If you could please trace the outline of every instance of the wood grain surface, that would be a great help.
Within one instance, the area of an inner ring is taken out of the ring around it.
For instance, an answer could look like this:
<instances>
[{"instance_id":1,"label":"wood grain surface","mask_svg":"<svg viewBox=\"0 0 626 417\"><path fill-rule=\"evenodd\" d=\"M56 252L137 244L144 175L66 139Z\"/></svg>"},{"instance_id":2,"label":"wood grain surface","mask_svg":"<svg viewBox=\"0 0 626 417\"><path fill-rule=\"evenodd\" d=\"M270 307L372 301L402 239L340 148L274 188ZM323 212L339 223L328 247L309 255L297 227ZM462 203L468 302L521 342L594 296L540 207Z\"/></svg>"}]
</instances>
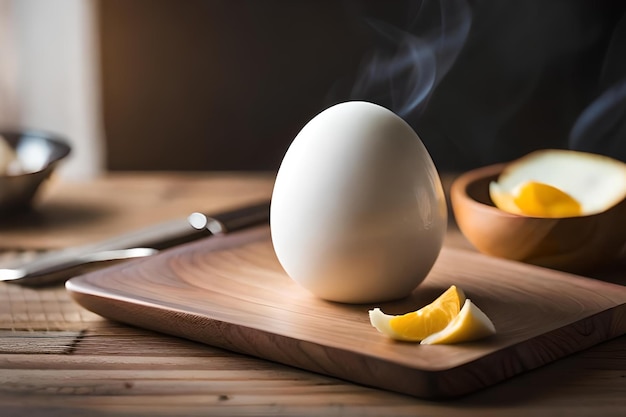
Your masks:
<instances>
[{"instance_id":1,"label":"wood grain surface","mask_svg":"<svg viewBox=\"0 0 626 417\"><path fill-rule=\"evenodd\" d=\"M0 249L23 250L42 250L63 248L95 242L177 218L185 218L194 211L213 212L239 207L248 203L268 198L271 194L274 173L218 172L195 173L191 172L134 172L130 173L110 173L89 181L63 182L54 177L46 184L32 210L20 213L14 216L0 218Z\"/></svg>"},{"instance_id":2,"label":"wood grain surface","mask_svg":"<svg viewBox=\"0 0 626 417\"><path fill-rule=\"evenodd\" d=\"M0 413L1 417L22 416L271 416L481 416L623 416L626 408L626 334L466 396L442 401L430 401L373 388L266 360L108 320L83 308L73 301L63 286L32 288L0 283ZM6 221L0 237L14 239L0 242L10 250L0 252L2 260L37 257L36 249L88 242L195 210L200 202L218 209L268 195L271 188L271 176L254 174L208 173L121 173L85 183L52 182L32 215L41 219L38 232L34 226ZM593 271L595 275L626 286L626 263L607 271ZM471 251L472 247L451 223L446 239L446 246Z\"/></svg>"},{"instance_id":3,"label":"wood grain surface","mask_svg":"<svg viewBox=\"0 0 626 417\"><path fill-rule=\"evenodd\" d=\"M559 272L492 258L466 251L445 248L428 278L409 298L379 306L386 312L397 314L416 309L431 301L451 284L459 285L474 302L493 319L498 332L495 337L472 343L443 346L425 346L390 341L370 327L367 311L375 305L345 305L319 300L290 280L283 272L274 255L267 226L224 237L211 238L167 251L150 259L135 261L72 279L66 284L72 296L87 309L111 319L183 337L215 346L371 386L424 398L443 398L467 394L620 335L626 333L626 288Z\"/></svg>"}]
</instances>

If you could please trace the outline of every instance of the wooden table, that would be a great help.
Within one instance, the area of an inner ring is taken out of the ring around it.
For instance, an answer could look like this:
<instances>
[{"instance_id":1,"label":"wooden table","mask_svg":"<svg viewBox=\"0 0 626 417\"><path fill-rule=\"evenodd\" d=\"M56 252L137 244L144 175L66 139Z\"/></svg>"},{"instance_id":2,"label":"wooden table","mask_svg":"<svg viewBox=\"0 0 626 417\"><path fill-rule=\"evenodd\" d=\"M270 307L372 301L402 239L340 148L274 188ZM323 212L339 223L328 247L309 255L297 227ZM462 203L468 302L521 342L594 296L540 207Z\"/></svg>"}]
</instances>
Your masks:
<instances>
[{"instance_id":1,"label":"wooden table","mask_svg":"<svg viewBox=\"0 0 626 417\"><path fill-rule=\"evenodd\" d=\"M85 310L71 300L62 286L35 290L3 282L0 286L0 415L181 415L372 415L489 416L566 415L570 416L623 415L626 410L626 335L466 397L442 402L426 401L369 388L218 349L212 347L111 322ZM1 262L16 256L34 256L40 251L88 242L200 210L221 210L270 196L273 178L270 174L188 173L117 173L85 183L50 182L37 203L36 210L2 222L0 228ZM445 244L469 250L473 250L452 224ZM624 275L619 270L614 281L624 283Z\"/></svg>"}]
</instances>

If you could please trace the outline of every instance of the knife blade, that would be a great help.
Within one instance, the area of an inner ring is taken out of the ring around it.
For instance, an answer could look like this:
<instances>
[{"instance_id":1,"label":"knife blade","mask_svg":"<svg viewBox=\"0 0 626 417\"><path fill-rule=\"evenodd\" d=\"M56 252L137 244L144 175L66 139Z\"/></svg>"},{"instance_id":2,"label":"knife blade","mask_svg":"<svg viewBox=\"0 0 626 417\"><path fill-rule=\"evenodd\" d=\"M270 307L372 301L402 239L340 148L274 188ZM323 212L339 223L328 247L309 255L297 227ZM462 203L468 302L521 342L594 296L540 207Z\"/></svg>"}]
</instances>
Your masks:
<instances>
[{"instance_id":1,"label":"knife blade","mask_svg":"<svg viewBox=\"0 0 626 417\"><path fill-rule=\"evenodd\" d=\"M269 200L256 204L218 213L209 213L193 212L186 218L180 218L151 226L107 239L99 242L46 252L26 262L20 261L0 268L0 280L27 286L37 286L48 285L64 281L75 274L110 262L153 255L164 249L213 235L225 234L269 222Z\"/></svg>"}]
</instances>

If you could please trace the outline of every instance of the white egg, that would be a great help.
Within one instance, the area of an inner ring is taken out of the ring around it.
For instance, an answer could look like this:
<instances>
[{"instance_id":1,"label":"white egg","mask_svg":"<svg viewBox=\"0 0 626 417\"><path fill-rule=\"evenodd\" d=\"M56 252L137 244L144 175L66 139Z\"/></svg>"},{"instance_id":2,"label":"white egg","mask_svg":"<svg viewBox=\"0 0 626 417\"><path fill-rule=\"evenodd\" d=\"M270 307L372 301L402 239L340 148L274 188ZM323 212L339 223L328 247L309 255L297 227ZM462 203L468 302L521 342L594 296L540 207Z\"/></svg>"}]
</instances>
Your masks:
<instances>
[{"instance_id":1,"label":"white egg","mask_svg":"<svg viewBox=\"0 0 626 417\"><path fill-rule=\"evenodd\" d=\"M332 106L312 119L295 138L285 155L277 175L272 195L270 219L272 242L279 261L289 276L318 297L328 300L349 303L381 302L406 297L426 278L441 250L447 223L447 212L445 198L438 173L428 152L415 132L406 122L389 110L371 103L353 101Z\"/></svg>"}]
</instances>

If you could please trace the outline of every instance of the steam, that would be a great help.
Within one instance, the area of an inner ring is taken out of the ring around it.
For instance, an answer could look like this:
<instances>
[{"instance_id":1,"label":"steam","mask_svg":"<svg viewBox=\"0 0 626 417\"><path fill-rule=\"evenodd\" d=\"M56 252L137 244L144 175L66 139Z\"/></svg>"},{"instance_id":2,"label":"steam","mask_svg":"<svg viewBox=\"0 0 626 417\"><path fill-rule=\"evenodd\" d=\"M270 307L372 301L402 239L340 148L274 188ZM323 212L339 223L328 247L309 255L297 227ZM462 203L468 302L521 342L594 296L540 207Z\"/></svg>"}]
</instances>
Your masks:
<instances>
[{"instance_id":1,"label":"steam","mask_svg":"<svg viewBox=\"0 0 626 417\"><path fill-rule=\"evenodd\" d=\"M412 19L405 28L398 28L382 21L369 19L367 23L377 33L382 45L375 49L364 65L354 84L351 94L351 99L367 99L386 106L402 117L421 114L435 88L452 66L458 55L468 35L470 27L470 10L466 0L424 0L415 2L415 8L410 15Z\"/></svg>"},{"instance_id":2,"label":"steam","mask_svg":"<svg viewBox=\"0 0 626 417\"><path fill-rule=\"evenodd\" d=\"M569 139L569 145L571 149L610 155L626 162L626 79L623 79L602 94L585 109L572 128Z\"/></svg>"}]
</instances>

